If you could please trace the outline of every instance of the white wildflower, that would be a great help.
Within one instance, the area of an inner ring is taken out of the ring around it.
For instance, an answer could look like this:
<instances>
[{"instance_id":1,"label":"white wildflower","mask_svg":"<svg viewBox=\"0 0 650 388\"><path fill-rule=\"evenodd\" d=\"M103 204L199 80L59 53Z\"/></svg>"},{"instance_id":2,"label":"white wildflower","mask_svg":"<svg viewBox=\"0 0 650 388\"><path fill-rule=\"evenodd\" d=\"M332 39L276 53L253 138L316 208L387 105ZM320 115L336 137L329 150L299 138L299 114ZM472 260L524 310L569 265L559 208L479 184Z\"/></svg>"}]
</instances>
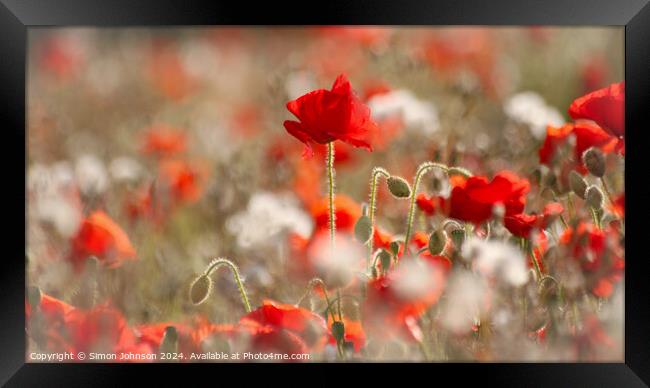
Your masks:
<instances>
[{"instance_id":1,"label":"white wildflower","mask_svg":"<svg viewBox=\"0 0 650 388\"><path fill-rule=\"evenodd\" d=\"M313 228L313 223L310 216L300 209L297 201L292 195L286 194L282 195L266 192L259 192L252 196L245 211L240 212L229 218L226 225L231 234L236 235L238 245L243 248L262 246L276 240L282 234L290 231L305 236L310 235Z\"/></svg>"},{"instance_id":2,"label":"white wildflower","mask_svg":"<svg viewBox=\"0 0 650 388\"><path fill-rule=\"evenodd\" d=\"M435 106L430 102L418 99L411 91L401 89L374 96L368 100L368 105L371 109L372 117L376 120L380 120L397 115L401 117L408 130L418 131L426 135L430 135L438 130L440 125L437 111Z\"/></svg>"},{"instance_id":3,"label":"white wildflower","mask_svg":"<svg viewBox=\"0 0 650 388\"><path fill-rule=\"evenodd\" d=\"M558 126L563 124L564 120L561 114L554 108L548 105L540 95L531 91L516 94L510 97L504 104L504 110L507 116L516 123L524 124L528 127L535 138L542 139L546 136L546 129L548 125Z\"/></svg>"},{"instance_id":4,"label":"white wildflower","mask_svg":"<svg viewBox=\"0 0 650 388\"><path fill-rule=\"evenodd\" d=\"M500 241L486 241L475 237L471 237L463 245L461 254L468 260L472 260L473 266L479 273L488 278L495 278L513 286L520 286L528 282L529 272L526 265L526 260L520 250L510 244Z\"/></svg>"}]
</instances>

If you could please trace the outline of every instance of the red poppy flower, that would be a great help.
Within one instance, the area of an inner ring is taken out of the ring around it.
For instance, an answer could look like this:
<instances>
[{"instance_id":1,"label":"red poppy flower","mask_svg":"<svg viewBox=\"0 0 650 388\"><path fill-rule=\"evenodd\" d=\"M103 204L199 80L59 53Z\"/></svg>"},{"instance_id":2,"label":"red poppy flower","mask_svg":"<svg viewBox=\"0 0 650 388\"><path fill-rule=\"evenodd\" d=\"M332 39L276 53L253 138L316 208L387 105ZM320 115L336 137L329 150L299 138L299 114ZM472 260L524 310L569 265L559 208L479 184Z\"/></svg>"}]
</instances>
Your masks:
<instances>
[{"instance_id":1,"label":"red poppy flower","mask_svg":"<svg viewBox=\"0 0 650 388\"><path fill-rule=\"evenodd\" d=\"M439 206L438 196L427 197L425 193L419 193L416 197L416 203L419 209L424 213L429 216L433 216L435 214L436 210Z\"/></svg>"},{"instance_id":2,"label":"red poppy flower","mask_svg":"<svg viewBox=\"0 0 650 388\"><path fill-rule=\"evenodd\" d=\"M599 297L609 297L614 289L614 284L622 279L625 264L623 247L621 246L619 233L616 228L609 226L601 230L592 224L582 222L575 228L567 228L560 238L560 243L569 249L573 258L578 261L586 277L587 288L595 295Z\"/></svg>"},{"instance_id":3,"label":"red poppy flower","mask_svg":"<svg viewBox=\"0 0 650 388\"><path fill-rule=\"evenodd\" d=\"M543 229L547 227L549 222L561 214L564 209L560 203L550 203L545 206L541 215L535 214L518 214L506 216L504 218L504 225L512 234L519 237L528 238L533 229Z\"/></svg>"},{"instance_id":4,"label":"red poppy flower","mask_svg":"<svg viewBox=\"0 0 650 388\"><path fill-rule=\"evenodd\" d=\"M76 308L58 299L46 294L42 294L39 306L31 306L26 299L25 305L28 333L32 339L42 347L50 351L59 352L71 350L65 325L65 318Z\"/></svg>"},{"instance_id":5,"label":"red poppy flower","mask_svg":"<svg viewBox=\"0 0 650 388\"><path fill-rule=\"evenodd\" d=\"M70 343L74 351L116 353L125 348L131 347L134 343L135 337L132 331L127 326L124 316L117 310L112 307L108 304L103 304L97 306L90 310L73 309L66 317L66 327L70 335Z\"/></svg>"},{"instance_id":6,"label":"red poppy flower","mask_svg":"<svg viewBox=\"0 0 650 388\"><path fill-rule=\"evenodd\" d=\"M128 193L125 199L123 209L130 221L133 222L139 219L146 219L151 220L156 224L160 224L166 216L166 212L164 212L160 201L157 201L154 193L155 187L154 183L150 183L141 186L132 192Z\"/></svg>"},{"instance_id":7,"label":"red poppy flower","mask_svg":"<svg viewBox=\"0 0 650 388\"><path fill-rule=\"evenodd\" d=\"M39 56L39 64L45 70L62 80L68 79L76 73L77 73L84 60L79 51L74 45L74 42L61 36L55 36L45 41L40 49Z\"/></svg>"},{"instance_id":8,"label":"red poppy flower","mask_svg":"<svg viewBox=\"0 0 650 388\"><path fill-rule=\"evenodd\" d=\"M368 138L371 133L376 130L376 124L371 120L370 110L354 93L348 80L344 75L339 75L330 91L322 89L311 92L287 103L287 109L301 121L285 121L284 126L289 133L305 144L304 156L313 156L312 143L326 144L335 140L340 140L357 147L362 147L372 150Z\"/></svg>"},{"instance_id":9,"label":"red poppy flower","mask_svg":"<svg viewBox=\"0 0 650 388\"><path fill-rule=\"evenodd\" d=\"M587 119L595 122L613 136L618 137L624 137L625 127L625 117L624 113L625 103L625 86L623 81L595 91L574 100L569 109L570 116L574 119Z\"/></svg>"},{"instance_id":10,"label":"red poppy flower","mask_svg":"<svg viewBox=\"0 0 650 388\"><path fill-rule=\"evenodd\" d=\"M160 93L168 98L178 101L189 95L196 85L194 79L188 74L175 46L168 41L156 41L154 45L147 69L153 86L157 88Z\"/></svg>"},{"instance_id":11,"label":"red poppy flower","mask_svg":"<svg viewBox=\"0 0 650 388\"><path fill-rule=\"evenodd\" d=\"M594 123L584 120L580 120L573 124L566 124L561 127L557 127L548 126L546 139L539 151L540 163L550 165L552 162L558 147L565 143L570 135L574 135L576 142L574 150L574 162L576 170L584 175L588 172L582 162L582 156L583 152L592 147L596 147L605 153L609 153L613 151L624 152L624 146L623 141L612 136Z\"/></svg>"},{"instance_id":12,"label":"red poppy flower","mask_svg":"<svg viewBox=\"0 0 650 388\"><path fill-rule=\"evenodd\" d=\"M412 267L402 264L397 270L369 282L366 297L362 305L362 313L364 328L378 338L400 338L418 340L418 332L417 321L426 310L437 302L444 289L446 278L443 271L437 266L423 260L417 263L418 267ZM412 279L417 269L417 275L427 277L426 282L422 279ZM413 280L418 284L414 289L410 287L414 284Z\"/></svg>"},{"instance_id":13,"label":"red poppy flower","mask_svg":"<svg viewBox=\"0 0 650 388\"><path fill-rule=\"evenodd\" d=\"M394 238L389 234L381 230L375 226L373 234L373 246L377 249L382 248L387 250L390 249L390 245Z\"/></svg>"},{"instance_id":14,"label":"red poppy flower","mask_svg":"<svg viewBox=\"0 0 650 388\"><path fill-rule=\"evenodd\" d=\"M547 132L545 140L539 151L540 164L550 165L553 157L558 147L565 142L568 137L573 131L573 124L566 124L560 127L547 126Z\"/></svg>"},{"instance_id":15,"label":"red poppy flower","mask_svg":"<svg viewBox=\"0 0 650 388\"><path fill-rule=\"evenodd\" d=\"M320 349L324 344L326 340L327 326L324 319L320 316L308 310L293 305L280 303L270 300L264 300L262 306L241 318L239 323L243 325L257 324L270 329L256 333L259 336L266 340L273 339L278 339L277 335L281 334L284 340L295 343L299 340L305 344L310 349ZM273 333L273 337L268 336Z\"/></svg>"},{"instance_id":16,"label":"red poppy flower","mask_svg":"<svg viewBox=\"0 0 650 388\"><path fill-rule=\"evenodd\" d=\"M165 331L168 326L173 326L176 330L178 334L178 350L183 353L202 352L201 344L208 338L216 334L225 334L230 337L236 333L236 329L235 325L223 324L214 324L202 317L197 317L190 323L183 323L163 322L151 324L146 324L137 326L134 331L138 342L149 345L154 351L158 351L162 343Z\"/></svg>"},{"instance_id":17,"label":"red poppy flower","mask_svg":"<svg viewBox=\"0 0 650 388\"><path fill-rule=\"evenodd\" d=\"M72 253L71 257L76 269L81 269L81 264L90 256L96 256L107 268L115 268L121 266L124 260L131 259L135 259L136 253L127 235L122 228L110 218L107 214L102 211L96 211L82 221L81 226L76 235L71 242Z\"/></svg>"},{"instance_id":18,"label":"red poppy flower","mask_svg":"<svg viewBox=\"0 0 650 388\"><path fill-rule=\"evenodd\" d=\"M349 197L339 193L335 198L334 204L335 206L335 222L337 230L343 232L351 232L353 229L356 222L361 215L361 208L359 204ZM327 198L323 198L318 202L312 205L311 212L315 222L317 231L318 229L329 229L329 202Z\"/></svg>"},{"instance_id":19,"label":"red poppy flower","mask_svg":"<svg viewBox=\"0 0 650 388\"><path fill-rule=\"evenodd\" d=\"M487 178L480 176L475 176L455 182L449 199L444 200L442 206L449 217L468 222L479 224L491 218L494 205L501 204L505 207L505 215L517 214L523 211L530 185L526 179L519 178L514 174L507 171L499 172L490 182Z\"/></svg>"},{"instance_id":20,"label":"red poppy flower","mask_svg":"<svg viewBox=\"0 0 650 388\"><path fill-rule=\"evenodd\" d=\"M152 154L160 156L169 156L184 152L187 146L187 135L178 129L164 125L155 125L148 129L144 134L142 147L141 149L143 153L148 155Z\"/></svg>"},{"instance_id":21,"label":"red poppy flower","mask_svg":"<svg viewBox=\"0 0 650 388\"><path fill-rule=\"evenodd\" d=\"M183 160L164 160L159 165L159 171L158 178L161 185L169 190L168 194L174 203L193 203L199 200L203 193L205 182L207 175L207 170L203 164L196 162L191 162Z\"/></svg>"},{"instance_id":22,"label":"red poppy flower","mask_svg":"<svg viewBox=\"0 0 650 388\"><path fill-rule=\"evenodd\" d=\"M363 95L363 100L366 101L375 96L385 94L391 91L390 87L385 81L379 80L371 80L365 84Z\"/></svg>"},{"instance_id":23,"label":"red poppy flower","mask_svg":"<svg viewBox=\"0 0 650 388\"><path fill-rule=\"evenodd\" d=\"M592 147L597 147L605 154L618 150L620 141L606 132L599 126L587 121L579 120L574 125L573 133L576 135L575 156L575 160L579 163L582 170L586 171L586 169L582 163L582 154L588 149Z\"/></svg>"}]
</instances>

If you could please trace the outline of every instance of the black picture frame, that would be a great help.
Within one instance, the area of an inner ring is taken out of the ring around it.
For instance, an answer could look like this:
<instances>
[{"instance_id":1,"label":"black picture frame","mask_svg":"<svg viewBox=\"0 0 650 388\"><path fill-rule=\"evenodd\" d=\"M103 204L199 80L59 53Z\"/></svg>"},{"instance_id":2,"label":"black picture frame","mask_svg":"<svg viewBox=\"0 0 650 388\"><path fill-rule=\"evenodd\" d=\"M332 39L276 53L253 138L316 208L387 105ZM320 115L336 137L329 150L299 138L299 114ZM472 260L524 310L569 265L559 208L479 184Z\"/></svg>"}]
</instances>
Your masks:
<instances>
[{"instance_id":1,"label":"black picture frame","mask_svg":"<svg viewBox=\"0 0 650 388\"><path fill-rule=\"evenodd\" d=\"M331 380L346 381L352 376L368 381L374 378L409 376L404 382L416 384L410 373L417 372L420 383L452 381L456 384L476 379L500 386L605 386L629 387L650 385L650 278L643 240L649 229L644 220L650 213L650 193L644 180L648 174L644 154L648 148L650 99L650 7L647 0L569 0L555 2L536 0L505 0L383 1L275 2L245 3L218 1L192 2L180 0L0 0L0 109L5 146L0 154L5 177L2 192L6 194L4 246L0 292L2 329L0 333L0 382L9 386L58 385L116 385L118 381L135 376L160 379L174 378L187 384L189 378L206 373L214 379L221 374L239 375L248 384L249 378L276 379L280 382L287 378L291 365L251 365L229 364L185 365L31 364L25 362L24 258L25 216L20 204L25 193L24 171L18 166L26 162L25 88L27 29L38 26L76 26L243 25L259 24L272 25L345 24L400 25L611 25L625 26L626 132L626 188L628 205L633 211L627 213L626 269L625 290L625 363L417 364L401 364L401 371L393 371L393 365L361 364L301 365L316 385L326 384L332 373L346 373ZM249 368L264 368L268 373L247 373Z\"/></svg>"}]
</instances>

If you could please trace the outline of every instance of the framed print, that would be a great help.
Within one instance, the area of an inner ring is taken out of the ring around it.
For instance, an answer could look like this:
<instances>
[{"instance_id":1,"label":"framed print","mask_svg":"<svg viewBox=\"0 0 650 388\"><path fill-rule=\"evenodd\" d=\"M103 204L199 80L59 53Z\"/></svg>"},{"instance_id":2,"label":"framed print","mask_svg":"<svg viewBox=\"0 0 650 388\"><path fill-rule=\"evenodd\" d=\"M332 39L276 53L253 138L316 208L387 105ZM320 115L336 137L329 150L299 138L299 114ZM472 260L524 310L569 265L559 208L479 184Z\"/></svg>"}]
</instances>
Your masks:
<instances>
[{"instance_id":1,"label":"framed print","mask_svg":"<svg viewBox=\"0 0 650 388\"><path fill-rule=\"evenodd\" d=\"M367 379L385 375L437 374L517 386L646 386L650 380L648 284L643 242L648 211L645 159L650 52L650 8L645 1L572 1L565 4L483 2L327 3L316 14L290 4L264 4L253 13L232 3L188 4L179 1L133 2L2 0L0 42L6 169L8 251L3 273L2 381L10 386L117 383L129 374L179 375L292 376L297 368L328 376L328 385L351 374Z\"/></svg>"}]
</instances>

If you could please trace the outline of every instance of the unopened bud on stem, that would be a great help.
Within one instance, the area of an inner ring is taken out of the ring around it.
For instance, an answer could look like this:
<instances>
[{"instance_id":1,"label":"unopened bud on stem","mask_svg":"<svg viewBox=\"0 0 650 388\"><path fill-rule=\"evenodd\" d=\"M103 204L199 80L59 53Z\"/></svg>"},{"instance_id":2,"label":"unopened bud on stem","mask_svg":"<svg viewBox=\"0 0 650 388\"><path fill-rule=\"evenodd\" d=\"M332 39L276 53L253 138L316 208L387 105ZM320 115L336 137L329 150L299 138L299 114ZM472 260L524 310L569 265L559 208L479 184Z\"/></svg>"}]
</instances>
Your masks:
<instances>
[{"instance_id":1,"label":"unopened bud on stem","mask_svg":"<svg viewBox=\"0 0 650 388\"><path fill-rule=\"evenodd\" d=\"M398 198L409 198L411 194L411 190L410 186L407 181L403 178L396 176L392 176L387 179L387 184L390 192L394 197Z\"/></svg>"},{"instance_id":2,"label":"unopened bud on stem","mask_svg":"<svg viewBox=\"0 0 650 388\"><path fill-rule=\"evenodd\" d=\"M571 171L569 175L569 182L571 190L578 196L583 199L585 199L585 196L588 185L584 178L580 174L575 171Z\"/></svg>"},{"instance_id":3,"label":"unopened bud on stem","mask_svg":"<svg viewBox=\"0 0 650 388\"><path fill-rule=\"evenodd\" d=\"M605 158L603 153L599 148L591 147L584 152L582 156L582 160L588 171L593 175L599 178L604 177L606 167L605 162Z\"/></svg>"}]
</instances>

